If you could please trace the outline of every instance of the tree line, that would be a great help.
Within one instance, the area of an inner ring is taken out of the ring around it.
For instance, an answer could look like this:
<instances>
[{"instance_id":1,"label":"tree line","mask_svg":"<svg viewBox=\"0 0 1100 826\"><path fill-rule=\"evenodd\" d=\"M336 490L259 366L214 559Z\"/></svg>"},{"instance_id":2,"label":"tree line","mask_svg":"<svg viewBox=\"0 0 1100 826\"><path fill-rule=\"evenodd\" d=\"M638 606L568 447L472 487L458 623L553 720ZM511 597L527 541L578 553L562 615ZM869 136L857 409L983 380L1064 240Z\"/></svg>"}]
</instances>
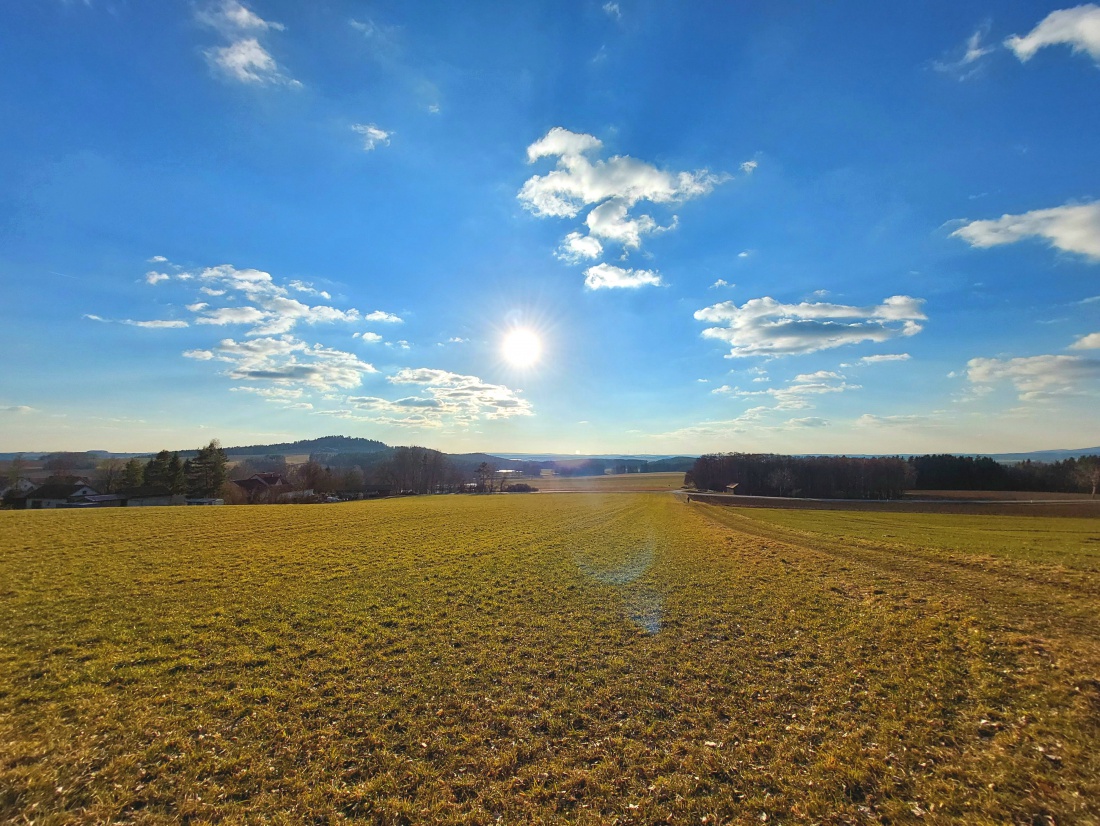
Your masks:
<instances>
[{"instance_id":1,"label":"tree line","mask_svg":"<svg viewBox=\"0 0 1100 826\"><path fill-rule=\"evenodd\" d=\"M765 454L728 453L704 455L697 460L684 479L687 484L701 490L723 491L735 484L733 491L738 495L850 499L892 499L900 497L907 490L1003 490L1070 493L1087 492L1095 495L1100 484L1100 456L1087 456L1050 463L1028 461L1010 465L1002 464L987 457L965 457L946 454L908 457L856 457L834 456L800 457Z\"/></svg>"}]
</instances>

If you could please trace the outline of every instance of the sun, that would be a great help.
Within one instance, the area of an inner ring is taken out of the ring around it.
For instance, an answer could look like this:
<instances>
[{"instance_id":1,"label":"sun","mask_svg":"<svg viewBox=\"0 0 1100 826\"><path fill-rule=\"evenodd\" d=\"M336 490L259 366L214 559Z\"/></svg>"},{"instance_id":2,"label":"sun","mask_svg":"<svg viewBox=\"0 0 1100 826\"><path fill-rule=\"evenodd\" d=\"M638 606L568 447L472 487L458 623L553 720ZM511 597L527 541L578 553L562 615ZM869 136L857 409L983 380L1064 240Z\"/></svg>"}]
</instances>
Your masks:
<instances>
[{"instance_id":1,"label":"sun","mask_svg":"<svg viewBox=\"0 0 1100 826\"><path fill-rule=\"evenodd\" d=\"M517 367L529 367L536 363L541 355L542 349L540 338L531 330L524 328L515 328L506 334L501 345L502 353L506 361Z\"/></svg>"}]
</instances>

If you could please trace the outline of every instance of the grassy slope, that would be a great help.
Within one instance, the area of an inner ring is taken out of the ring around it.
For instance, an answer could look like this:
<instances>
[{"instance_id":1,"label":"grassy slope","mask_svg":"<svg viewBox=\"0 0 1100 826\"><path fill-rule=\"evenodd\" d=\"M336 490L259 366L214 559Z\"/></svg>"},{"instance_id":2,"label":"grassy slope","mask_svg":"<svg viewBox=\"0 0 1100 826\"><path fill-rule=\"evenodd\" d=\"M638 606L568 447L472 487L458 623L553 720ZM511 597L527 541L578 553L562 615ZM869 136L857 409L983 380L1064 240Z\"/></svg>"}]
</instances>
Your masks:
<instances>
[{"instance_id":1,"label":"grassy slope","mask_svg":"<svg viewBox=\"0 0 1100 826\"><path fill-rule=\"evenodd\" d=\"M381 823L564 820L590 822L855 820L1012 822L1085 822L1100 815L1100 684L1097 680L1097 585L1090 571L983 555L952 566L946 552L813 535L720 508L682 504L669 496L423 497L335 506L0 513L0 716L0 821L169 823L186 820L325 822L346 817Z\"/></svg>"}]
</instances>

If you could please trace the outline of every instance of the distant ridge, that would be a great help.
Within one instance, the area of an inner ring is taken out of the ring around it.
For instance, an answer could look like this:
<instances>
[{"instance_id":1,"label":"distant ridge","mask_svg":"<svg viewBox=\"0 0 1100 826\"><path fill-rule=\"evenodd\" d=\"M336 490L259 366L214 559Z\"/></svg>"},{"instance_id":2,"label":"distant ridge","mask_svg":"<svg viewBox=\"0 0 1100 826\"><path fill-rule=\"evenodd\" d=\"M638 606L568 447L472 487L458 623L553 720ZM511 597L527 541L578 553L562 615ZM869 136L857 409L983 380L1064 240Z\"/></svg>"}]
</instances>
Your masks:
<instances>
[{"instance_id":1,"label":"distant ridge","mask_svg":"<svg viewBox=\"0 0 1100 826\"><path fill-rule=\"evenodd\" d=\"M314 454L373 453L389 450L389 446L380 441L365 438L332 435L286 443L276 443L265 445L257 445L224 447L226 454L234 456Z\"/></svg>"}]
</instances>

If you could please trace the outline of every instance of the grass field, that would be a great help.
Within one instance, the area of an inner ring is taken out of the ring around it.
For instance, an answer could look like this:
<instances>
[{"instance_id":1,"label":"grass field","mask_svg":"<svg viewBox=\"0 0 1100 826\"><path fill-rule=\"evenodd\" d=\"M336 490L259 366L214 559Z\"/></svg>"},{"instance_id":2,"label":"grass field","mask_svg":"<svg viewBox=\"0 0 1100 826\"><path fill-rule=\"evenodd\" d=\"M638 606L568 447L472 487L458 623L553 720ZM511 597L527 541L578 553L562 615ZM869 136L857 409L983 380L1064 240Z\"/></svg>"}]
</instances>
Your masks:
<instances>
[{"instance_id":1,"label":"grass field","mask_svg":"<svg viewBox=\"0 0 1100 826\"><path fill-rule=\"evenodd\" d=\"M684 483L684 473L640 473L577 477L559 477L539 479L530 482L542 492L659 492L680 489Z\"/></svg>"},{"instance_id":2,"label":"grass field","mask_svg":"<svg viewBox=\"0 0 1100 826\"><path fill-rule=\"evenodd\" d=\"M328 506L0 512L0 822L55 824L122 822L600 823L849 822L1095 823L1100 815L1100 586L1096 577L1100 524L1086 520L962 520L957 527L894 514L883 524L835 512L739 511L653 494L420 497Z\"/></svg>"}]
</instances>

